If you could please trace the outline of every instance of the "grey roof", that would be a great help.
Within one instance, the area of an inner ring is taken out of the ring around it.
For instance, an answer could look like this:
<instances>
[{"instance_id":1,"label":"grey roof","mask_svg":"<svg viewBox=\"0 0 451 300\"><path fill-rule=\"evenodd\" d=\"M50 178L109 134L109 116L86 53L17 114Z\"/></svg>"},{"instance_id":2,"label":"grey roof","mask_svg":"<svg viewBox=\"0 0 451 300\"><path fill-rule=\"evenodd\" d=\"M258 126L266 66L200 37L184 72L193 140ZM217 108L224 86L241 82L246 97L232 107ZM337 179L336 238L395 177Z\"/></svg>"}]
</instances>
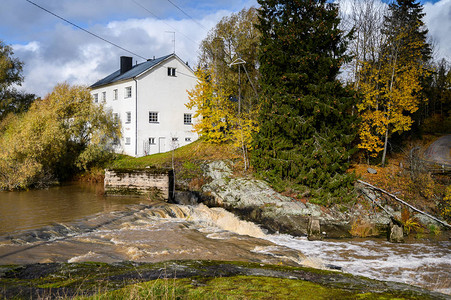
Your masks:
<instances>
[{"instance_id":1,"label":"grey roof","mask_svg":"<svg viewBox=\"0 0 451 300\"><path fill-rule=\"evenodd\" d=\"M135 77L141 74L147 70L152 68L161 62L176 54L171 54L162 57L146 61L142 63L135 65L128 71L120 75L120 69L91 85L90 87L93 88L113 83L119 81L130 79Z\"/></svg>"}]
</instances>

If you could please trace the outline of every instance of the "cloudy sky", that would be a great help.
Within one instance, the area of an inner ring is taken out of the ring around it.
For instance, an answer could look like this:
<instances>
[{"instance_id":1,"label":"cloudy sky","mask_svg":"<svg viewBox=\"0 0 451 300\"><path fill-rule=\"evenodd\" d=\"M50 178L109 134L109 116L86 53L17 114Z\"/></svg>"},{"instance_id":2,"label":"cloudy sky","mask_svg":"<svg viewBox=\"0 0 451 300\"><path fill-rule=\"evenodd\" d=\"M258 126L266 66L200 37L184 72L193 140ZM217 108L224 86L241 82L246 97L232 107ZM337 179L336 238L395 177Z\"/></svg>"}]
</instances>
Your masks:
<instances>
[{"instance_id":1,"label":"cloudy sky","mask_svg":"<svg viewBox=\"0 0 451 300\"><path fill-rule=\"evenodd\" d=\"M119 56L124 55L134 57L134 61L142 62L144 58L159 57L173 52L173 32L175 32L175 49L178 56L193 66L197 61L199 43L222 17L238 11L245 7L257 6L257 0L29 0L2 0L2 7L0 11L0 40L13 47L14 55L24 62L24 81L21 89L39 96L45 96L57 83L66 81L71 84L91 84L119 68ZM436 46L437 55L451 60L451 0L420 1L424 3L425 21ZM55 14L129 51L122 50L69 24L31 3L30 1Z\"/></svg>"}]
</instances>

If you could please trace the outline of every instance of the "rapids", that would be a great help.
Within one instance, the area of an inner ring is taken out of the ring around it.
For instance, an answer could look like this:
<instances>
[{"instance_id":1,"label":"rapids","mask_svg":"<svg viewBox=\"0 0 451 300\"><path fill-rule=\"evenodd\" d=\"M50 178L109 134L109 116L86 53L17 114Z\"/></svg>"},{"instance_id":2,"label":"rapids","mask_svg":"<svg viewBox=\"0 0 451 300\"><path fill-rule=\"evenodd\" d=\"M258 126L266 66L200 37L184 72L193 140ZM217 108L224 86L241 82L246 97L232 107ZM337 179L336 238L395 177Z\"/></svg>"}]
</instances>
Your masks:
<instances>
[{"instance_id":1,"label":"rapids","mask_svg":"<svg viewBox=\"0 0 451 300\"><path fill-rule=\"evenodd\" d=\"M240 220L232 214L220 208L210 209L202 204L194 206L185 206L163 203L151 203L144 205L129 205L127 210L99 213L69 224L60 223L6 235L0 237L0 264L18 264L60 262L76 262L89 261L112 262L128 260L140 262L152 262L181 259L201 259L251 261L276 264L281 263L293 265L301 264L305 257L297 250L282 246L278 246L267 240L261 238L266 236L257 225ZM266 253L259 253L257 249L272 247L273 251Z\"/></svg>"},{"instance_id":2,"label":"rapids","mask_svg":"<svg viewBox=\"0 0 451 300\"><path fill-rule=\"evenodd\" d=\"M197 259L248 261L273 264L304 265L319 268L334 266L347 272L380 280L396 281L419 286L451 295L451 241L447 239L438 240L434 239L411 240L404 244L392 244L380 239L307 241L304 237L267 233L255 224L241 220L231 213L221 208L209 208L204 205L180 205L164 203L154 203L144 200L97 199L94 191L90 190L90 194L94 195L100 205L94 204L94 212L86 208L90 204L82 204L84 196L78 197L71 209L81 207L85 214L73 211L64 212L69 208L64 207L59 216L55 213L50 214L47 222L40 218L36 224L23 224L16 227L3 228L0 232L0 265L57 262L82 262L86 261L115 262L122 261L155 262L168 260ZM35 203L29 211L42 211L46 205L38 209L39 204ZM4 194L0 193L0 203L4 200ZM20 203L19 208L25 211L24 205ZM37 196L47 193L40 191ZM57 200L50 205L58 205ZM46 196L42 196L43 204ZM11 198L15 194L8 194ZM86 191L82 189L83 196Z\"/></svg>"}]
</instances>

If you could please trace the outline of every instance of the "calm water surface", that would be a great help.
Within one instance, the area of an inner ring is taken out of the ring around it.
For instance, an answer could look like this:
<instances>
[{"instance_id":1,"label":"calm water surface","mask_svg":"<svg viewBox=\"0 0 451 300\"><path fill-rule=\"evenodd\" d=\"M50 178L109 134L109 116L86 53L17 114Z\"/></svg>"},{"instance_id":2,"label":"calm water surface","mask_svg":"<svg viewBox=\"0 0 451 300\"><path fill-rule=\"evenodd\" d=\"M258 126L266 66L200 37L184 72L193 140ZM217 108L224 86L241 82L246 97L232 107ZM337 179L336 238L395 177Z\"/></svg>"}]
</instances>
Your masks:
<instances>
[{"instance_id":1,"label":"calm water surface","mask_svg":"<svg viewBox=\"0 0 451 300\"><path fill-rule=\"evenodd\" d=\"M97 184L79 183L72 183L41 190L35 190L16 192L0 192L0 235L28 229L38 228L47 225L70 222L100 212L105 212L123 209L126 205L140 203L144 199L121 197L109 197L107 198L102 196L103 189L102 185Z\"/></svg>"}]
</instances>

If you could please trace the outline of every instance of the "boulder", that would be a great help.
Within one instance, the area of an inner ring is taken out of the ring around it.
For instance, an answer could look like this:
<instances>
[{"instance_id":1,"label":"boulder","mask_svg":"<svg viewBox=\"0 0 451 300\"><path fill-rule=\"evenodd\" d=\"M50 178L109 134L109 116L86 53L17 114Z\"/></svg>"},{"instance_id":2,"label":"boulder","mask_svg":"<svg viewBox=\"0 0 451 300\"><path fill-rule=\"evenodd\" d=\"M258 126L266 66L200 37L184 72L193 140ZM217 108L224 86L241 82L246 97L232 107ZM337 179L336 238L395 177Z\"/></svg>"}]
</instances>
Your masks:
<instances>
[{"instance_id":1,"label":"boulder","mask_svg":"<svg viewBox=\"0 0 451 300\"><path fill-rule=\"evenodd\" d=\"M287 233L296 236L304 236L308 235L308 222L309 216L314 218L318 221L317 225L321 227L322 232L318 230L319 234L318 238L326 237L331 238L351 237L350 232L351 226L347 215L337 210L323 209L319 206L308 202L304 203L295 199L280 194L275 191L266 183L260 180L244 178L233 177L230 168L223 162L213 162L208 165L207 176L211 177L212 181L202 187L203 193L211 196L205 204L209 206L218 206L226 209L246 220L254 222L271 232Z\"/></svg>"},{"instance_id":2,"label":"boulder","mask_svg":"<svg viewBox=\"0 0 451 300\"><path fill-rule=\"evenodd\" d=\"M367 168L367 172L371 174L377 174L377 170L372 168Z\"/></svg>"},{"instance_id":3,"label":"boulder","mask_svg":"<svg viewBox=\"0 0 451 300\"><path fill-rule=\"evenodd\" d=\"M402 243L404 242L404 238L403 229L402 225L396 222L390 221L389 226L389 236L388 238L389 242L396 243Z\"/></svg>"},{"instance_id":4,"label":"boulder","mask_svg":"<svg viewBox=\"0 0 451 300\"><path fill-rule=\"evenodd\" d=\"M308 240L321 240L322 238L320 223L319 219L311 217L309 217L308 224Z\"/></svg>"}]
</instances>

